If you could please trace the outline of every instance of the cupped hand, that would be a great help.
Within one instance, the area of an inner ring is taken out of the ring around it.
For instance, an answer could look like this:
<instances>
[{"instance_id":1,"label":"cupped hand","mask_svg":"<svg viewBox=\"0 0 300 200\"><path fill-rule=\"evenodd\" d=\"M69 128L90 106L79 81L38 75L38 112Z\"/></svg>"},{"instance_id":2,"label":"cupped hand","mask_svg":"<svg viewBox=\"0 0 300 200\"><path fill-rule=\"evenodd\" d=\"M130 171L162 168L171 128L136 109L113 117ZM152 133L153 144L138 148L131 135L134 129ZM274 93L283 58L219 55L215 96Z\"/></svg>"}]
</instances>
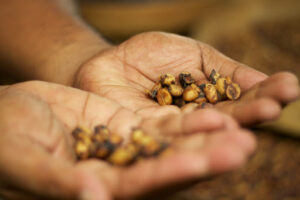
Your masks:
<instances>
[{"instance_id":1,"label":"cupped hand","mask_svg":"<svg viewBox=\"0 0 300 200\"><path fill-rule=\"evenodd\" d=\"M248 155L254 151L255 141L252 135L247 131L240 129L236 123L228 116L209 109L196 111L189 114L172 114L159 118L145 118L119 105L119 104L93 94L76 89L49 83L36 81L31 81L5 87L0 87L0 177L0 194L9 199L45 199L49 198L76 199L97 199L102 200L114 198L126 199L163 186L206 176L212 174L234 169L242 165ZM77 125L84 125L90 128L100 124L107 125L110 131L122 135L125 139L129 137L132 128L139 127L145 130L150 134L164 136L169 139L175 151L169 156L144 160L125 168L116 167L99 160L92 160L76 162L73 150L73 139L70 133ZM197 119L201 119L204 123L199 124Z\"/></svg>"},{"instance_id":2,"label":"cupped hand","mask_svg":"<svg viewBox=\"0 0 300 200\"><path fill-rule=\"evenodd\" d=\"M214 107L234 117L240 124L247 125L274 119L280 114L281 106L290 102L298 98L299 94L298 80L293 74L286 72L277 73L269 77L262 73L235 61L223 55L211 47L198 41L172 34L157 32L150 32L137 35L126 41L118 46L108 49L95 57L83 65L76 76L74 85L79 88L92 92L115 101L128 109L140 114L145 117L159 116L171 113L178 113L179 109L174 106L167 106L161 107L155 102L148 98L145 94L145 89L151 89L161 74L170 73L176 76L183 71L188 71L194 76L196 80L207 80L210 73L214 69L223 76L229 76L236 82L240 84L242 91L242 97L237 101L229 101L218 103Z\"/></svg>"}]
</instances>

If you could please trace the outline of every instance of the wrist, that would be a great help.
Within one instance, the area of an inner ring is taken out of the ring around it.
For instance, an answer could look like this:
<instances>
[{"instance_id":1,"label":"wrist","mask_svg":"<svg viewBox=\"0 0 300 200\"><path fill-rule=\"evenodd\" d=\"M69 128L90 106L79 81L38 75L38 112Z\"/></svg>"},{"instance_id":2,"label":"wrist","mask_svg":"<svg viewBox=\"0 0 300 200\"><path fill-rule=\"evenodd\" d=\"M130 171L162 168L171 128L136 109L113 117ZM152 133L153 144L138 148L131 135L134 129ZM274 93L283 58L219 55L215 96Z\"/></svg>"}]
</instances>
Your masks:
<instances>
[{"instance_id":1,"label":"wrist","mask_svg":"<svg viewBox=\"0 0 300 200\"><path fill-rule=\"evenodd\" d=\"M83 34L77 34L74 39L75 42L64 46L60 48L52 55L48 56L46 61L43 66L38 69L36 75L35 75L37 79L40 79L45 81L54 82L66 85L73 85L76 74L80 67L84 63L88 60L106 49L112 46L93 32L87 33L86 32Z\"/></svg>"}]
</instances>

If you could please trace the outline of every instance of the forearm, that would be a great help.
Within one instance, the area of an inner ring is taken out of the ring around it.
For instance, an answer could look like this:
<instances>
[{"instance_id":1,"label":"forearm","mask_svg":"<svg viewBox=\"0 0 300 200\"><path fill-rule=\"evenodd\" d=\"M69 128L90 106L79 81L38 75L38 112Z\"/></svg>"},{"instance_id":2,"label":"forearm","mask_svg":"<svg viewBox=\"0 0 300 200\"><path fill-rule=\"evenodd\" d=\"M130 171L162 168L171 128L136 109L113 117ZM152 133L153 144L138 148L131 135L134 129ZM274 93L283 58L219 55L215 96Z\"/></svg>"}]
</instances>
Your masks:
<instances>
[{"instance_id":1,"label":"forearm","mask_svg":"<svg viewBox=\"0 0 300 200\"><path fill-rule=\"evenodd\" d=\"M81 64L91 57L110 45L106 42L81 21L72 8L73 5L71 0L9 0L0 0L1 5L0 10L0 57L4 70L9 72L21 79L36 79L66 84L72 84L74 76Z\"/></svg>"}]
</instances>

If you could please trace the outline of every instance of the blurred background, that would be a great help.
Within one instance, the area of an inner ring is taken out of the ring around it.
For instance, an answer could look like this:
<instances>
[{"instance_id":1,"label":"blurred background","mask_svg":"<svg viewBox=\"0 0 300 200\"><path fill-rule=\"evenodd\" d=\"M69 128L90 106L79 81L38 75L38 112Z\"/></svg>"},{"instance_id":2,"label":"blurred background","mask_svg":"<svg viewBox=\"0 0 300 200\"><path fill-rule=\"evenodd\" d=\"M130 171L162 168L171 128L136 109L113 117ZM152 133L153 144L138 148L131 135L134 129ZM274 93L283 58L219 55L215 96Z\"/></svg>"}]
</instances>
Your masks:
<instances>
[{"instance_id":1,"label":"blurred background","mask_svg":"<svg viewBox=\"0 0 300 200\"><path fill-rule=\"evenodd\" d=\"M269 74L282 69L291 71L300 76L300 68L296 66L299 60L300 48L300 0L185 0L79 0L81 13L84 19L98 30L101 34L114 43L119 43L128 38L138 33L148 31L166 31L180 34L191 37L210 44L226 54L253 67L258 68ZM267 68L272 65L271 69Z\"/></svg>"},{"instance_id":2,"label":"blurred background","mask_svg":"<svg viewBox=\"0 0 300 200\"><path fill-rule=\"evenodd\" d=\"M230 57L268 74L270 74L283 70L293 72L300 78L300 0L181 0L79 0L80 11L84 19L106 38L113 43L117 44L140 32L151 31L164 31L176 33L194 38L211 45ZM275 131L299 135L300 133L300 114L296 111L300 109L300 103L296 102L292 108L287 108L289 117L284 117L279 120L276 125Z\"/></svg>"},{"instance_id":3,"label":"blurred background","mask_svg":"<svg viewBox=\"0 0 300 200\"><path fill-rule=\"evenodd\" d=\"M269 75L279 71L289 71L295 73L300 80L300 0L78 0L80 12L84 19L112 43L117 44L140 32L151 31L164 31L171 32L194 38L211 45L228 56L263 72ZM236 171L203 180L188 188L171 194L161 191L158 199L169 200L300 200L300 100L286 107L281 117L277 121L250 128L257 133L258 149L246 166ZM0 77L0 83L11 83L14 81L6 77Z\"/></svg>"},{"instance_id":4,"label":"blurred background","mask_svg":"<svg viewBox=\"0 0 300 200\"><path fill-rule=\"evenodd\" d=\"M113 43L117 44L138 33L146 31L166 31L181 34L208 43L230 57L268 74L280 71L289 71L295 73L300 79L300 0L80 0L80 10L83 18L105 37ZM279 120L253 128L258 136L258 150L246 166L237 171L208 179L200 182L194 186L170 196L163 197L163 192L159 199L191 200L227 200L235 199L258 200L300 200L300 194L299 186L300 180L300 100L286 107Z\"/></svg>"}]
</instances>

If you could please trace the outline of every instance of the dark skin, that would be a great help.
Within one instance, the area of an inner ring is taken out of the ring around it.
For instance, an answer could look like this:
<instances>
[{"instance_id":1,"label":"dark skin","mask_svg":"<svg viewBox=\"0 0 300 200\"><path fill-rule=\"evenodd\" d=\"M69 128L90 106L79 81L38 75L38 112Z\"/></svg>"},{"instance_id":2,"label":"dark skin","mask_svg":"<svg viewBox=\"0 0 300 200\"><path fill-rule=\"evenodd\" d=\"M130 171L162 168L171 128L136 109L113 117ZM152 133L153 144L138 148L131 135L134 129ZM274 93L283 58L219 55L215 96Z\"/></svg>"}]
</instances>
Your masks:
<instances>
[{"instance_id":1,"label":"dark skin","mask_svg":"<svg viewBox=\"0 0 300 200\"><path fill-rule=\"evenodd\" d=\"M158 105L146 98L144 94L144 89L150 89L161 74L169 72L175 75L184 70L189 71L199 80L207 78L213 68L223 76L228 75L232 77L234 81L240 84L243 94L240 101L217 104L217 108L234 117L240 124L247 125L275 119L280 114L281 106L297 99L299 95L299 87L297 78L293 74L284 72L268 76L251 68L226 57L211 47L198 41L171 34L151 32L138 35L117 46L113 46L104 40L92 30L78 17L71 0L29 0L25 2L21 0L0 1L3 5L0 9L0 55L1 61L6 63L1 66L1 70L6 71L18 79L29 80L41 80L75 86L109 98L132 110L139 110L145 114L162 109L172 112L179 112L177 108L159 108ZM11 23L12 19L19 23Z\"/></svg>"},{"instance_id":2,"label":"dark skin","mask_svg":"<svg viewBox=\"0 0 300 200\"><path fill-rule=\"evenodd\" d=\"M242 125L249 125L257 123L276 119L280 114L283 105L284 105L299 98L299 90L298 81L295 75L287 72L282 72L269 76L262 73L235 61L223 55L211 47L207 45L189 38L182 37L172 34L155 32L141 34L134 37L115 47L112 47L99 54L82 66L75 80L75 86L98 94L104 96L117 102L125 107L146 117L153 116L159 116L170 113L179 113L180 109L174 106L167 106L161 107L147 96L145 90L151 89L161 74L170 73L176 76L183 71L188 71L199 81L207 80L213 68L223 76L229 76L240 85L242 92L241 98L237 101L228 101L217 103L215 108L233 117ZM185 109L189 112L196 109L191 105L191 108Z\"/></svg>"},{"instance_id":3,"label":"dark skin","mask_svg":"<svg viewBox=\"0 0 300 200\"><path fill-rule=\"evenodd\" d=\"M190 114L174 114L160 118L150 118L146 119L114 102L90 93L67 87L43 82L33 81L0 88L0 107L1 111L0 140L1 149L0 154L0 194L9 199L47 199L51 197L66 199L70 198L93 199L109 199L113 198L126 199L140 195L150 190L171 184L223 172L234 169L242 165L255 148L255 139L248 131L240 129L235 121L223 114L210 109L197 111ZM155 159L147 159L127 168L114 167L102 161L96 160L85 161L77 163L74 156L71 132L79 123L91 127L101 124L107 125L110 131L122 135L125 139L129 137L132 127L140 127L148 131L152 135L158 134L171 140L174 153L168 156ZM195 118L201 118L207 115L215 119L214 125L208 123L204 125L196 122ZM100 116L98 111L102 111ZM126 121L123 116L127 117Z\"/></svg>"},{"instance_id":4,"label":"dark skin","mask_svg":"<svg viewBox=\"0 0 300 200\"><path fill-rule=\"evenodd\" d=\"M282 104L286 104L298 98L299 94L298 80L291 73L279 73L269 77L224 56L209 46L194 40L171 34L152 32L138 35L117 46L110 45L84 23L76 13L71 0L0 0L0 52L1 70L20 80L41 80L76 87L90 92L40 81L28 82L0 88L0 131L0 175L1 193L11 199L23 199L27 198L44 199L50 197L66 199L70 198L93 199L130 198L140 194L166 185L197 178L234 169L242 165L255 148L255 141L252 134L240 128L237 122L244 125L275 119L280 113ZM151 134L163 136L171 140L178 152L166 158L145 160L129 168L117 168L100 161L93 160L76 164L70 133L79 123L91 127L97 124L107 124L110 130L127 138L132 127L140 126ZM243 91L242 97L239 101L219 103L214 109L196 110L192 106L183 111L173 106L160 106L145 96L144 89L150 89L160 74L168 72L177 75L183 70L191 72L197 80L206 79L213 68L222 74L232 76L234 81L239 83ZM19 156L25 154L31 156Z\"/></svg>"}]
</instances>

